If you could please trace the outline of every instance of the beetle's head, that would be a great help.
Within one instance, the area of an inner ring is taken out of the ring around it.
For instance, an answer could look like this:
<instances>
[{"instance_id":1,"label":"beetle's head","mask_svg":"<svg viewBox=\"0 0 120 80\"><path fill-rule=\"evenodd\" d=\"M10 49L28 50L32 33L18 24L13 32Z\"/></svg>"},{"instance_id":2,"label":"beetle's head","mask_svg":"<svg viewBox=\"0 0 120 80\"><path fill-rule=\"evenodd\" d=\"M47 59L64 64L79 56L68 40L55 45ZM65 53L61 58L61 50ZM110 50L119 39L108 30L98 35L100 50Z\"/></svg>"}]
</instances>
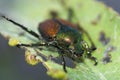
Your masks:
<instances>
[{"instance_id":1,"label":"beetle's head","mask_svg":"<svg viewBox=\"0 0 120 80\"><path fill-rule=\"evenodd\" d=\"M90 49L88 44L84 41L81 42L82 48L85 52L85 57L87 55L91 55L92 50Z\"/></svg>"},{"instance_id":2,"label":"beetle's head","mask_svg":"<svg viewBox=\"0 0 120 80\"><path fill-rule=\"evenodd\" d=\"M81 42L74 44L74 47L73 52L76 57L78 57L83 56L84 53L84 56L90 55L91 55L92 50L90 49L88 45L85 41L81 41Z\"/></svg>"}]
</instances>

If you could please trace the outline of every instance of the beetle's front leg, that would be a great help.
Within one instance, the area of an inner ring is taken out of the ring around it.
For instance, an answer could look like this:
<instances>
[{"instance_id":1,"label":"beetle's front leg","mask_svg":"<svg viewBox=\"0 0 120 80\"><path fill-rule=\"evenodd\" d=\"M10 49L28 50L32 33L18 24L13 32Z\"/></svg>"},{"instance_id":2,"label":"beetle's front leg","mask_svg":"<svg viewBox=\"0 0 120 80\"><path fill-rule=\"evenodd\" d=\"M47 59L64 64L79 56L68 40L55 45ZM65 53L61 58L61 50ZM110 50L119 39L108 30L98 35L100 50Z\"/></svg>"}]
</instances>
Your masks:
<instances>
[{"instance_id":1,"label":"beetle's front leg","mask_svg":"<svg viewBox=\"0 0 120 80\"><path fill-rule=\"evenodd\" d=\"M93 56L90 55L92 54L88 54L88 56L87 56L90 60L94 61L94 62L95 67L98 63L97 59Z\"/></svg>"}]
</instances>

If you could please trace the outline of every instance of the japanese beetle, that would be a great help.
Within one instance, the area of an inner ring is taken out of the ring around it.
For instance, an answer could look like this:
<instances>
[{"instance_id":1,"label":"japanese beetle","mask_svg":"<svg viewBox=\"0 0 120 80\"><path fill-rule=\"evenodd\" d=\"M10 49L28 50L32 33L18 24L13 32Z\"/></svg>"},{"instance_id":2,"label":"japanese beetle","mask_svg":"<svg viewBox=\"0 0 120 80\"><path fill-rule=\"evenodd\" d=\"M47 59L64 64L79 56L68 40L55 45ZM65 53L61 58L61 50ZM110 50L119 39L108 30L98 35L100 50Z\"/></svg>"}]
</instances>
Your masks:
<instances>
[{"instance_id":1,"label":"japanese beetle","mask_svg":"<svg viewBox=\"0 0 120 80\"><path fill-rule=\"evenodd\" d=\"M84 56L94 61L96 63L93 65L97 65L97 59L94 57L93 57L91 53L96 49L95 45L94 44L89 36L89 34L83 29L78 25L73 24L70 22L69 21L55 18L53 19L51 19L41 22L38 27L38 30L41 35L43 40L44 40L44 43L28 44L17 44L17 47L24 46L28 47L41 46L45 46L47 48L49 46L53 47L57 49L59 54L62 56L63 64L63 68L65 72L67 72L66 67L66 65L65 61L64 56L66 56L75 61L76 61L83 57ZM17 26L21 28L25 31L29 33L38 39L41 40L40 35L31 30L29 30L24 26L12 20L5 16L2 16L2 18L3 18ZM91 47L89 47L87 43L83 40L82 35L84 33L85 33L90 41L91 43Z\"/></svg>"}]
</instances>

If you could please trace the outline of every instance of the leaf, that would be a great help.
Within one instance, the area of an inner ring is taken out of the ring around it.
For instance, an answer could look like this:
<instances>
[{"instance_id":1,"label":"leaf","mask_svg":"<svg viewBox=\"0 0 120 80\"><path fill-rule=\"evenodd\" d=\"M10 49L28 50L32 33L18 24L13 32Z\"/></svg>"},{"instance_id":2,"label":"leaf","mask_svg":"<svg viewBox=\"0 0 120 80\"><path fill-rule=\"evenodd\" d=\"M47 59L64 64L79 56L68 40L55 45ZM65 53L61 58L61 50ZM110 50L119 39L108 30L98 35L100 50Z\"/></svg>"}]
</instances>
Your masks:
<instances>
[{"instance_id":1,"label":"leaf","mask_svg":"<svg viewBox=\"0 0 120 80\"><path fill-rule=\"evenodd\" d=\"M67 19L67 8L71 8L74 10L75 18L72 20L76 23L80 23L80 24L90 35L92 39L97 47L97 50L92 54L97 57L99 63L97 66L93 66L93 64L91 61L87 60L85 60L85 63L79 63L75 69L69 68L67 68L68 72L67 75L67 79L70 80L118 80L120 77L119 78L120 72L120 66L119 68L120 63L119 48L120 46L118 42L120 42L120 38L119 37L120 33L118 25L119 27L120 25L120 18L118 14L110 8L106 7L103 3L95 1L96 0L86 0L88 1L82 0L70 0L65 2L65 5L61 4L60 1L56 0L41 0L33 1L27 0L23 0L19 2L19 4L15 8L10 11L12 11L13 19L10 14L8 16L17 22L24 23L24 25L27 25L29 29L33 30L38 33L37 29L37 25L38 23L50 18L49 12L51 11L55 11L59 13L60 17L60 18ZM10 23L4 20L0 20L0 33L5 37L16 38L22 43L32 43L39 42L37 39L25 32L21 29ZM113 46L117 49L112 52L110 52L110 53L112 57L112 62L105 64L103 64L102 60L106 50L109 46ZM101 31L102 33L103 31L106 35L106 37L110 38L110 42L106 45L103 45L99 40ZM58 69L62 70L62 66L55 63L56 62L49 61L47 62L52 69ZM59 54L47 51L44 51L40 52L45 54L43 55L49 56L50 54L56 57ZM20 35L23 31L24 35ZM27 48L28 50L32 50L31 48ZM14 19L14 18L18 18L19 19ZM26 22L23 21L28 21L28 23ZM16 16L13 15L18 15ZM36 26L36 27L32 27L35 26ZM26 5L27 3L27 7ZM22 11L22 15L21 13Z\"/></svg>"}]
</instances>

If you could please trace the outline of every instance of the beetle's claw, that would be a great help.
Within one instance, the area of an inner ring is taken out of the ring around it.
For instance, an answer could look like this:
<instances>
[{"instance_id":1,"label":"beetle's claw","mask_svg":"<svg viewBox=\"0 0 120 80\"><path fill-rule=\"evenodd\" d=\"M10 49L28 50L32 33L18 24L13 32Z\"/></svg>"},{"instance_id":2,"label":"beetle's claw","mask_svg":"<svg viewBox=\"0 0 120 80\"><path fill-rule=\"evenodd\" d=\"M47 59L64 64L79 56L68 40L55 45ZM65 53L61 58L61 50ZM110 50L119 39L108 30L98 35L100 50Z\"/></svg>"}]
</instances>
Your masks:
<instances>
[{"instance_id":1,"label":"beetle's claw","mask_svg":"<svg viewBox=\"0 0 120 80\"><path fill-rule=\"evenodd\" d=\"M98 63L96 60L94 64L96 66Z\"/></svg>"}]
</instances>

